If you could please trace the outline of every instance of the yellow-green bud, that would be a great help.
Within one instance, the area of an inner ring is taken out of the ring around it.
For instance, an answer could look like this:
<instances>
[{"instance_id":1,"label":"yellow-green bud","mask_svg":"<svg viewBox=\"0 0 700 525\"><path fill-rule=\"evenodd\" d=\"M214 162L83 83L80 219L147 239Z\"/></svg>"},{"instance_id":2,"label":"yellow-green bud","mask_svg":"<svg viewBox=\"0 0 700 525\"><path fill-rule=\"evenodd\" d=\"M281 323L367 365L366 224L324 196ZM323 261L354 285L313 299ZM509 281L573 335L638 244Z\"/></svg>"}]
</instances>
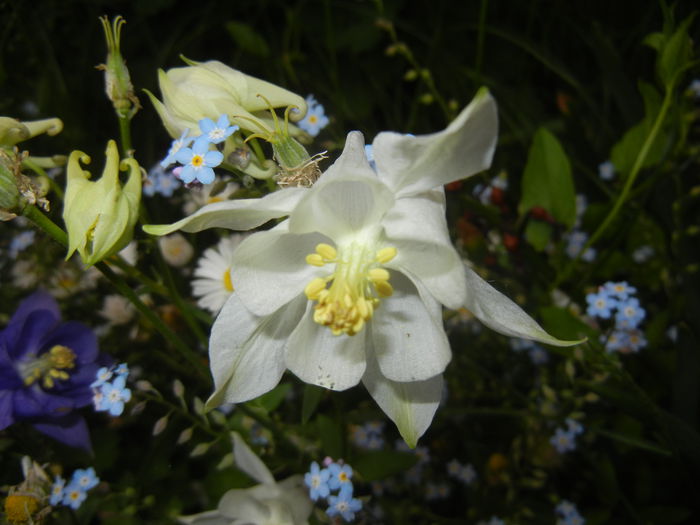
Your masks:
<instances>
[{"instance_id":1,"label":"yellow-green bud","mask_svg":"<svg viewBox=\"0 0 700 525\"><path fill-rule=\"evenodd\" d=\"M134 94L129 72L120 50L120 39L122 26L127 22L120 16L115 17L110 26L108 17L104 16L99 18L103 26L108 50L106 63L96 67L105 71L105 88L107 96L112 103L117 114L121 117L131 118L141 106L138 99Z\"/></svg>"},{"instance_id":2,"label":"yellow-green bud","mask_svg":"<svg viewBox=\"0 0 700 525\"><path fill-rule=\"evenodd\" d=\"M28 139L40 134L45 133L51 136L58 134L63 128L63 124L61 120L57 118L44 119L36 121L20 122L15 119L8 117L0 117L0 146L11 147L20 142Z\"/></svg>"},{"instance_id":3,"label":"yellow-green bud","mask_svg":"<svg viewBox=\"0 0 700 525\"><path fill-rule=\"evenodd\" d=\"M186 128L196 132L200 119L209 118L215 121L223 114L227 115L232 123L247 131L266 134L272 131L273 124L269 116L258 114L268 109L292 106L298 107L300 111L291 116L293 120L298 121L306 115L307 105L303 98L283 88L233 69L218 61L211 61L200 63L188 61L189 66L171 69L167 71L159 70L159 84L163 99L162 103L151 93L147 92L171 137L178 138Z\"/></svg>"},{"instance_id":4,"label":"yellow-green bud","mask_svg":"<svg viewBox=\"0 0 700 525\"><path fill-rule=\"evenodd\" d=\"M80 162L89 163L91 158L81 151L73 151L69 157L67 171L67 184L65 196L63 216L67 231L69 244L67 259L77 250L84 262L90 266L119 251L132 239L134 226L137 221L141 194L141 171L136 159L128 158L120 162L116 142L109 140L106 151L106 162L102 177L96 181L89 181L90 173L82 169ZM129 171L128 180L122 189L119 179L119 169Z\"/></svg>"}]
</instances>

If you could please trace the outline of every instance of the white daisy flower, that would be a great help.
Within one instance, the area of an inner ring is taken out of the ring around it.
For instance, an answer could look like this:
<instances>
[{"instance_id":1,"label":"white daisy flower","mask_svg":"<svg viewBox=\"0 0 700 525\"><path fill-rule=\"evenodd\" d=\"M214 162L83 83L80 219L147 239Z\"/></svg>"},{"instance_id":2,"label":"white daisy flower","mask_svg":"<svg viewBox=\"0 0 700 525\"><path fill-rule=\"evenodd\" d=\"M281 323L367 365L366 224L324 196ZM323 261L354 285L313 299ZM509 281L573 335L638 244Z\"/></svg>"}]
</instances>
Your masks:
<instances>
[{"instance_id":1,"label":"white daisy flower","mask_svg":"<svg viewBox=\"0 0 700 525\"><path fill-rule=\"evenodd\" d=\"M114 294L105 297L102 309L98 313L106 319L110 325L122 325L127 323L134 317L135 309L128 299L120 295Z\"/></svg>"},{"instance_id":2,"label":"white daisy flower","mask_svg":"<svg viewBox=\"0 0 700 525\"><path fill-rule=\"evenodd\" d=\"M192 257L194 251L192 246L179 232L157 240L164 259L170 266L181 267L187 264Z\"/></svg>"},{"instance_id":3,"label":"white daisy flower","mask_svg":"<svg viewBox=\"0 0 700 525\"><path fill-rule=\"evenodd\" d=\"M224 238L214 247L207 249L199 260L194 274L196 278L192 283L193 295L198 298L197 305L217 315L233 291L231 276L233 255L237 245L247 236L240 234L234 234Z\"/></svg>"}]
</instances>

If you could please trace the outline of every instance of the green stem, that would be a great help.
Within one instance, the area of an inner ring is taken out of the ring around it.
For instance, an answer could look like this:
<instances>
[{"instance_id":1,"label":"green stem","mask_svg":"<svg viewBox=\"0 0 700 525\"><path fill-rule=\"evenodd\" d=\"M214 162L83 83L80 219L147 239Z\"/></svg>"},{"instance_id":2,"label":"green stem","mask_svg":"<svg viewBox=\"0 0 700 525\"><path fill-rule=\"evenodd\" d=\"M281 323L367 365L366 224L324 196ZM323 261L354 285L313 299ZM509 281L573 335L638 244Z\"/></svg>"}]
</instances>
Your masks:
<instances>
[{"instance_id":1,"label":"green stem","mask_svg":"<svg viewBox=\"0 0 700 525\"><path fill-rule=\"evenodd\" d=\"M661 107L651 130L645 140L636 158L632 169L619 196L612 209L588 240L578 254L566 267L559 277L555 280L554 287L558 286L562 282L566 280L575 268L583 253L601 238L602 236L615 219L623 206L627 200L629 194L642 168L648 154L656 138L665 119L671 104L673 93L671 90L667 90Z\"/></svg>"},{"instance_id":2,"label":"green stem","mask_svg":"<svg viewBox=\"0 0 700 525\"><path fill-rule=\"evenodd\" d=\"M130 118L126 115L122 115L118 114L121 141L122 149L122 154L126 157L131 157L132 146L130 128Z\"/></svg>"},{"instance_id":3,"label":"green stem","mask_svg":"<svg viewBox=\"0 0 700 525\"><path fill-rule=\"evenodd\" d=\"M148 319L167 341L175 347L203 378L209 379L209 373L207 367L203 364L198 355L185 344L170 327L161 320L154 311L144 304L128 284L105 263L101 262L95 265L120 293L130 300L141 314ZM68 247L68 238L66 233L45 215L34 206L27 206L23 212L25 216L64 247Z\"/></svg>"}]
</instances>

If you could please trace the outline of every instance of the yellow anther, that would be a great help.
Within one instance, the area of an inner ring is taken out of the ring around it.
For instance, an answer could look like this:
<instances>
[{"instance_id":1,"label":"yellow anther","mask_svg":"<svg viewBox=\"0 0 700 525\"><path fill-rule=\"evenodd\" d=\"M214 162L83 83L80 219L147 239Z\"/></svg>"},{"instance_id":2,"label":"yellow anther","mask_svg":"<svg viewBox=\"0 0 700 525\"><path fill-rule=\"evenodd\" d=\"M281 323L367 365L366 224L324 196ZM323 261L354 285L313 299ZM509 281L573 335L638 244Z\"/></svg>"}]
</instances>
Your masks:
<instances>
[{"instance_id":1,"label":"yellow anther","mask_svg":"<svg viewBox=\"0 0 700 525\"><path fill-rule=\"evenodd\" d=\"M380 281L375 283L375 287L380 296L385 297L390 297L393 293L393 287L386 281Z\"/></svg>"},{"instance_id":2,"label":"yellow anther","mask_svg":"<svg viewBox=\"0 0 700 525\"><path fill-rule=\"evenodd\" d=\"M376 283L380 281L388 281L390 277L389 272L382 268L374 268L369 271L369 279Z\"/></svg>"},{"instance_id":3,"label":"yellow anther","mask_svg":"<svg viewBox=\"0 0 700 525\"><path fill-rule=\"evenodd\" d=\"M392 260L397 254L397 249L393 247L387 247L382 249L377 252L376 257L377 262L384 264Z\"/></svg>"},{"instance_id":4,"label":"yellow anther","mask_svg":"<svg viewBox=\"0 0 700 525\"><path fill-rule=\"evenodd\" d=\"M325 265L325 262L323 258L320 254L316 253L313 253L306 256L306 263L310 265L320 267Z\"/></svg>"},{"instance_id":5,"label":"yellow anther","mask_svg":"<svg viewBox=\"0 0 700 525\"><path fill-rule=\"evenodd\" d=\"M336 259L337 255L336 249L332 246L328 244L323 243L319 243L315 249L318 254L326 260L329 261Z\"/></svg>"},{"instance_id":6,"label":"yellow anther","mask_svg":"<svg viewBox=\"0 0 700 525\"><path fill-rule=\"evenodd\" d=\"M309 300L317 301L313 316L314 321L329 328L334 335L354 335L361 331L373 315L380 302L380 298L392 295L393 289L389 283L390 272L378 266L383 262L390 261L397 253L396 248L390 247L377 251L373 245L358 242L344 245L338 250L329 244L321 243L315 247L315 253L307 255L306 261L310 265L320 267L333 264L333 272L324 278L315 278L306 285L305 294Z\"/></svg>"},{"instance_id":7,"label":"yellow anther","mask_svg":"<svg viewBox=\"0 0 700 525\"><path fill-rule=\"evenodd\" d=\"M69 369L74 367L75 355L70 348L62 345L56 345L49 350L51 364L56 368L61 369Z\"/></svg>"},{"instance_id":8,"label":"yellow anther","mask_svg":"<svg viewBox=\"0 0 700 525\"><path fill-rule=\"evenodd\" d=\"M320 278L315 278L306 286L304 291L307 298L311 300L315 300L319 298L320 293L324 290L326 285L326 281Z\"/></svg>"}]
</instances>

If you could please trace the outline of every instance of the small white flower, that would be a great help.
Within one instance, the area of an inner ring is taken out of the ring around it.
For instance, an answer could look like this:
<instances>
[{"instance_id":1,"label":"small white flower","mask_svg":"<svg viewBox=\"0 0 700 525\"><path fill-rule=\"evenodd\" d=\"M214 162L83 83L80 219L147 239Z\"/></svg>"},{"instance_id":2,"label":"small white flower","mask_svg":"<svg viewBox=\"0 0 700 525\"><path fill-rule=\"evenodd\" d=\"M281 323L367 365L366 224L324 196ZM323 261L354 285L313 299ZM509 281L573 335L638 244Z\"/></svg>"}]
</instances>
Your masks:
<instances>
[{"instance_id":1,"label":"small white flower","mask_svg":"<svg viewBox=\"0 0 700 525\"><path fill-rule=\"evenodd\" d=\"M170 266L181 267L187 264L193 256L194 250L190 243L179 233L176 233L160 239L157 241L164 259Z\"/></svg>"},{"instance_id":2,"label":"small white flower","mask_svg":"<svg viewBox=\"0 0 700 525\"><path fill-rule=\"evenodd\" d=\"M194 273L195 278L192 283L193 295L198 298L197 304L201 307L208 310L214 314L218 313L234 290L231 279L233 263L233 257L236 247L246 236L239 234L235 234L224 238L214 247L207 249L199 260Z\"/></svg>"},{"instance_id":3,"label":"small white flower","mask_svg":"<svg viewBox=\"0 0 700 525\"><path fill-rule=\"evenodd\" d=\"M110 325L122 325L127 323L134 317L135 311L133 304L127 299L121 295L113 294L105 297L102 308L99 312L100 315L108 321Z\"/></svg>"}]
</instances>

